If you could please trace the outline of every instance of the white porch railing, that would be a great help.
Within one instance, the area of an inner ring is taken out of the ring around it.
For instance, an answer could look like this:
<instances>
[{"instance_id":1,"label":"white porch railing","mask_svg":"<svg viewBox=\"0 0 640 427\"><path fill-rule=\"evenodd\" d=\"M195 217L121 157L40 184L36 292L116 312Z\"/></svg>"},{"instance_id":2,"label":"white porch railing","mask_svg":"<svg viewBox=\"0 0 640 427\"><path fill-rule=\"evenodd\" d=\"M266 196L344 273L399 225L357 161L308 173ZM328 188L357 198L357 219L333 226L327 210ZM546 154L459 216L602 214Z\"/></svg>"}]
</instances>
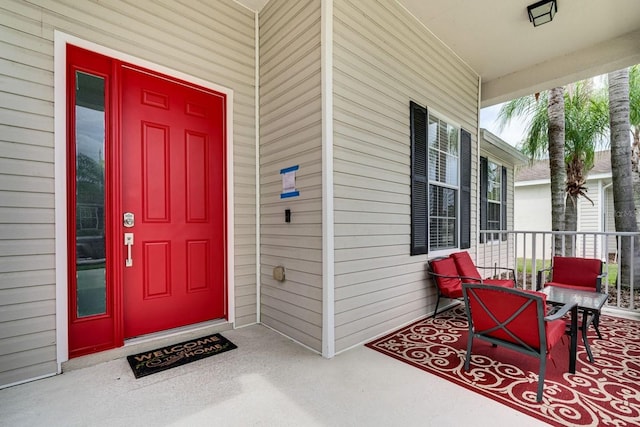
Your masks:
<instances>
[{"instance_id":1,"label":"white porch railing","mask_svg":"<svg viewBox=\"0 0 640 427\"><path fill-rule=\"evenodd\" d=\"M488 230L481 232L481 240L487 243L479 243L476 258L476 264L484 266L498 266L515 268L519 287L536 290L539 285L537 275L537 271L550 266L554 251L555 235L562 239L560 255L602 259L603 263L603 271L606 275L603 281L603 287L609 295L607 307L640 316L640 233L616 232L562 232L540 231L508 231ZM625 261L629 268L621 268L621 261ZM635 257L630 255L636 253Z\"/></svg>"}]
</instances>

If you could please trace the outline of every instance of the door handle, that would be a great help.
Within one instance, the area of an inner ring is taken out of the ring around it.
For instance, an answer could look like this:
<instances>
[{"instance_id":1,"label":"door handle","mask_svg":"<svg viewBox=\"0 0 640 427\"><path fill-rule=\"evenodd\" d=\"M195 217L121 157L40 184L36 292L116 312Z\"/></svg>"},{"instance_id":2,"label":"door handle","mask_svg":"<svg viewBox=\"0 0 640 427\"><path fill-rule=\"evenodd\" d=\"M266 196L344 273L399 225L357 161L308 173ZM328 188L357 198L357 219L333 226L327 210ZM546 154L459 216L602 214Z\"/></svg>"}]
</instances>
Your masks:
<instances>
[{"instance_id":1,"label":"door handle","mask_svg":"<svg viewBox=\"0 0 640 427\"><path fill-rule=\"evenodd\" d=\"M133 265L132 254L132 246L134 243L134 233L124 233L124 245L127 246L127 257L125 261L125 267L130 267Z\"/></svg>"}]
</instances>

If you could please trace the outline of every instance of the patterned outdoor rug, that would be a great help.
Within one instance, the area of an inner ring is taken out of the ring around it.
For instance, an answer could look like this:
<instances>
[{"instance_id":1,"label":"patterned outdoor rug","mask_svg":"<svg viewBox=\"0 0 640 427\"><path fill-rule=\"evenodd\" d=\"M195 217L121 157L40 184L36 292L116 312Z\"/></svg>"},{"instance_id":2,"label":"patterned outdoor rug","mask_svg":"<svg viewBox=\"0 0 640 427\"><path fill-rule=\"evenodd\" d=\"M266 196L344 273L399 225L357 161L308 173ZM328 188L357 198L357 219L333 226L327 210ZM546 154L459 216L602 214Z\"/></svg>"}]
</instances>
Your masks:
<instances>
[{"instance_id":1,"label":"patterned outdoor rug","mask_svg":"<svg viewBox=\"0 0 640 427\"><path fill-rule=\"evenodd\" d=\"M192 362L237 348L237 346L218 333L211 335L167 346L156 350L148 351L128 356L127 359L135 377L139 378Z\"/></svg>"},{"instance_id":2,"label":"patterned outdoor rug","mask_svg":"<svg viewBox=\"0 0 640 427\"><path fill-rule=\"evenodd\" d=\"M568 373L569 336L553 348L552 360L548 362L542 403L536 403L538 367L537 359L500 347L494 347L479 340L474 341L470 372L464 370L468 326L463 306L458 306L432 319L428 317L365 345L370 348L436 375L555 426L640 426L640 322L601 315L600 328L603 338L599 339L590 327L589 341L596 362L589 363L581 338L578 339L578 357L575 374Z\"/></svg>"}]
</instances>

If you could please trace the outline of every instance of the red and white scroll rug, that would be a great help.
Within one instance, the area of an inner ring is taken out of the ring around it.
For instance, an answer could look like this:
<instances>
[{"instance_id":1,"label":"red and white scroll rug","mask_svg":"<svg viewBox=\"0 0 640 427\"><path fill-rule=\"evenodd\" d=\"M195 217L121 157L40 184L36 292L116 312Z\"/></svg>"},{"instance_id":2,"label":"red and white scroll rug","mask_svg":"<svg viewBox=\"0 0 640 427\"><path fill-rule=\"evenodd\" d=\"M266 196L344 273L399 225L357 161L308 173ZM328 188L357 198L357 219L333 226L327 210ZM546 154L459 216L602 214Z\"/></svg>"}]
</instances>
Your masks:
<instances>
[{"instance_id":1,"label":"red and white scroll rug","mask_svg":"<svg viewBox=\"0 0 640 427\"><path fill-rule=\"evenodd\" d=\"M564 337L562 342L556 345L548 362L542 403L536 403L538 359L500 347L494 347L479 340L474 341L470 371L465 373L464 366L468 328L463 306L459 306L435 317L421 320L365 345L370 348L436 375L555 426L640 426L640 322L601 315L600 328L603 338L599 340L591 327L589 340L595 361L590 364L580 336L578 340L578 357L575 374L568 373L569 336Z\"/></svg>"}]
</instances>

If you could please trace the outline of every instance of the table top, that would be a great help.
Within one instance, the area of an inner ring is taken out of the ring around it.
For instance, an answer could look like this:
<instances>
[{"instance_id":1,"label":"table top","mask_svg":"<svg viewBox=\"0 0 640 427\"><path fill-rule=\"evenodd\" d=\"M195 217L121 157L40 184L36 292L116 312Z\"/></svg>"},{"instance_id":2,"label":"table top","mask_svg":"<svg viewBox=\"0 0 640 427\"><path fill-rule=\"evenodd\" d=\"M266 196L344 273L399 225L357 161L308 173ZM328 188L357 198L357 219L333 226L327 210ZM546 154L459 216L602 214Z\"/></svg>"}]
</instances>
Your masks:
<instances>
[{"instance_id":1,"label":"table top","mask_svg":"<svg viewBox=\"0 0 640 427\"><path fill-rule=\"evenodd\" d=\"M592 291L586 291L560 287L556 286L548 286L540 291L547 295L547 302L561 304L576 303L579 309L600 310L607 300L608 295L603 293Z\"/></svg>"}]
</instances>

